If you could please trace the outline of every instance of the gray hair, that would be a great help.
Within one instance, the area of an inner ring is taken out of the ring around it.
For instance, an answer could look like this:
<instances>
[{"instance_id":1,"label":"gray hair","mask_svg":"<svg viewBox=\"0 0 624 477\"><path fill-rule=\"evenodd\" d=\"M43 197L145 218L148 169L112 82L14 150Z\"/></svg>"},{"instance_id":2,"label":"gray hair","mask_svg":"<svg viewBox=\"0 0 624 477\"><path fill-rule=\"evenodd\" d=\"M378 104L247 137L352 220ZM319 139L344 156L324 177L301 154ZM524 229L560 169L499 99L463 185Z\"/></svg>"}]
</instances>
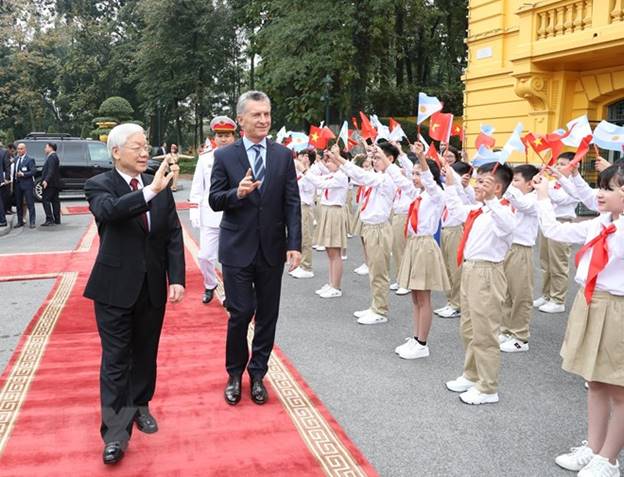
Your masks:
<instances>
[{"instance_id":1,"label":"gray hair","mask_svg":"<svg viewBox=\"0 0 624 477\"><path fill-rule=\"evenodd\" d=\"M107 144L108 153L112 157L113 148L125 145L129 137L135 134L140 133L145 134L144 128L134 123L124 123L114 127L108 135Z\"/></svg>"},{"instance_id":2,"label":"gray hair","mask_svg":"<svg viewBox=\"0 0 624 477\"><path fill-rule=\"evenodd\" d=\"M271 104L270 99L267 94L261 91L254 90L250 90L242 94L239 98L237 103L236 110L237 115L242 115L245 110L246 104L249 100L258 101L262 101Z\"/></svg>"}]
</instances>

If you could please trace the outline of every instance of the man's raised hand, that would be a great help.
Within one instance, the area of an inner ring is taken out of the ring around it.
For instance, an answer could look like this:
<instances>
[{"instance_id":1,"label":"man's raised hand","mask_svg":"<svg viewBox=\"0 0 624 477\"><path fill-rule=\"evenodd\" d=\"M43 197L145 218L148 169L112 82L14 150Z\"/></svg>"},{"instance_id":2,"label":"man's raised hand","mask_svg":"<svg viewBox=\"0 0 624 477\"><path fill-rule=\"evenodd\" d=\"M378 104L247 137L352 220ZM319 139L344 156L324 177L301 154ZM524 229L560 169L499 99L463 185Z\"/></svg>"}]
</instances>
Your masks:
<instances>
[{"instance_id":1,"label":"man's raised hand","mask_svg":"<svg viewBox=\"0 0 624 477\"><path fill-rule=\"evenodd\" d=\"M163 159L156 173L152 182L149 186L155 193L158 193L165 189L169 184L173 177L173 172L167 170L168 165L166 160Z\"/></svg>"},{"instance_id":2,"label":"man's raised hand","mask_svg":"<svg viewBox=\"0 0 624 477\"><path fill-rule=\"evenodd\" d=\"M246 174L243 178L239 183L237 190L237 197L240 199L244 198L255 190L261 185L261 181L254 181L251 168L249 168Z\"/></svg>"}]
</instances>

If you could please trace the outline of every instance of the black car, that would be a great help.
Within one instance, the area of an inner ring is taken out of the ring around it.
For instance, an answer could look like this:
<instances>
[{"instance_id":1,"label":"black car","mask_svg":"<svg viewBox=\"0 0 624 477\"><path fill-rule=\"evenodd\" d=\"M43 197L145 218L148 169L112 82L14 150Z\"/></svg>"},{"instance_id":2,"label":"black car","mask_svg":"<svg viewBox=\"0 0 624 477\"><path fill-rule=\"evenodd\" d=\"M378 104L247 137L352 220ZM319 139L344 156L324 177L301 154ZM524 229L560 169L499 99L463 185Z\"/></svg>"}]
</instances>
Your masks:
<instances>
[{"instance_id":1,"label":"black car","mask_svg":"<svg viewBox=\"0 0 624 477\"><path fill-rule=\"evenodd\" d=\"M41 173L45 158L44 148L47 143L53 143L57 145L57 153L60 160L60 171L62 186L62 192L64 196L84 195L84 184L88 178L111 169L112 163L105 144L96 140L74 137L64 133L57 134L45 133L30 133L23 139L17 140L14 144L24 143L27 149L27 154L35 159L37 170L35 177L35 198L40 201L42 196Z\"/></svg>"}]
</instances>

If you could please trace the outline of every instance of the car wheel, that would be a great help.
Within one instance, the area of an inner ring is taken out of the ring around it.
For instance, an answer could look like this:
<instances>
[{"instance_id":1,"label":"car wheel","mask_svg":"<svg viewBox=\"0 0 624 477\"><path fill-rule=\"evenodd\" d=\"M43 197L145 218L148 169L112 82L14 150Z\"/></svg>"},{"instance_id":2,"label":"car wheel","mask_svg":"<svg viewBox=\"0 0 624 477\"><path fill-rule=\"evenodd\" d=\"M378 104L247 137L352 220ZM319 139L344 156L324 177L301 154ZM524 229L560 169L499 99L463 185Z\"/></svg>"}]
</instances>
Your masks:
<instances>
[{"instance_id":1,"label":"car wheel","mask_svg":"<svg viewBox=\"0 0 624 477\"><path fill-rule=\"evenodd\" d=\"M42 180L38 180L35 184L34 191L34 196L36 201L41 202L42 202L43 188L41 181Z\"/></svg>"}]
</instances>

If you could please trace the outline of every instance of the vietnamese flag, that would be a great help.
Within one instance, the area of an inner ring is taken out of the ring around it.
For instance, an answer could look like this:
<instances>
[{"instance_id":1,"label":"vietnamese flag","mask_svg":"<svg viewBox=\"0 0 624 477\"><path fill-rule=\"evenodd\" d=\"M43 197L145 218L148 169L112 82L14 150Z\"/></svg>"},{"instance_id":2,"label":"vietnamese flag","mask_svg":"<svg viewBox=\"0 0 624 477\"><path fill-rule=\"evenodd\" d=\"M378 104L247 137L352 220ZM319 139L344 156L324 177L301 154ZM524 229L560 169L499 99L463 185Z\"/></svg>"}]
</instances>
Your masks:
<instances>
[{"instance_id":1,"label":"vietnamese flag","mask_svg":"<svg viewBox=\"0 0 624 477\"><path fill-rule=\"evenodd\" d=\"M328 139L325 132L320 128L316 126L311 125L309 133L309 144L317 149L325 149L327 146Z\"/></svg>"},{"instance_id":2,"label":"vietnamese flag","mask_svg":"<svg viewBox=\"0 0 624 477\"><path fill-rule=\"evenodd\" d=\"M452 131L453 115L454 114L437 112L432 114L430 119L429 136L433 139L446 143L448 143Z\"/></svg>"},{"instance_id":3,"label":"vietnamese flag","mask_svg":"<svg viewBox=\"0 0 624 477\"><path fill-rule=\"evenodd\" d=\"M392 117L390 117L389 122L389 127L391 133L397 126L400 126L400 124Z\"/></svg>"},{"instance_id":4,"label":"vietnamese flag","mask_svg":"<svg viewBox=\"0 0 624 477\"><path fill-rule=\"evenodd\" d=\"M460 141L463 142L464 140L464 133L463 128L458 124L454 124L451 133L452 138L453 137L459 137Z\"/></svg>"},{"instance_id":5,"label":"vietnamese flag","mask_svg":"<svg viewBox=\"0 0 624 477\"><path fill-rule=\"evenodd\" d=\"M377 132L370 122L368 118L364 113L360 111L361 125L360 136L365 140L369 138L373 140L377 137Z\"/></svg>"},{"instance_id":6,"label":"vietnamese flag","mask_svg":"<svg viewBox=\"0 0 624 477\"><path fill-rule=\"evenodd\" d=\"M585 156L589 150L589 146L593 139L593 135L589 134L582 139L574 157L570 163L565 167L570 171L580 163Z\"/></svg>"},{"instance_id":7,"label":"vietnamese flag","mask_svg":"<svg viewBox=\"0 0 624 477\"><path fill-rule=\"evenodd\" d=\"M439 167L441 167L441 162L440 157L435 147L435 146L434 142L431 142L427 151L425 155L430 158L434 160L438 166Z\"/></svg>"},{"instance_id":8,"label":"vietnamese flag","mask_svg":"<svg viewBox=\"0 0 624 477\"><path fill-rule=\"evenodd\" d=\"M325 126L321 129L321 133L322 137L328 140L335 139L336 137L329 127Z\"/></svg>"}]
</instances>

